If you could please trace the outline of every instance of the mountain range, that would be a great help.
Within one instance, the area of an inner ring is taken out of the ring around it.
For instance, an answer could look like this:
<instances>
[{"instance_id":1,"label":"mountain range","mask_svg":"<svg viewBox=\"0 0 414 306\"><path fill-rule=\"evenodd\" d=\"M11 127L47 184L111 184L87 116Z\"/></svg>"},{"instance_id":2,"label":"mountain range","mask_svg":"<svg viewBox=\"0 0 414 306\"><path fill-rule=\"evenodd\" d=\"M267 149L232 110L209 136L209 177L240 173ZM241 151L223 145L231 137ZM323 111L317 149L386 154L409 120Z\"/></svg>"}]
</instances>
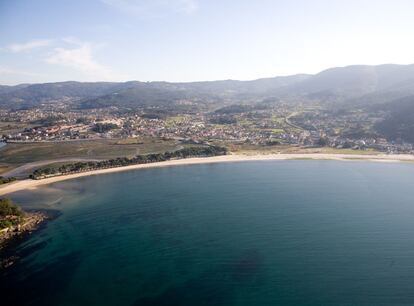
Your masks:
<instances>
[{"instance_id":1,"label":"mountain range","mask_svg":"<svg viewBox=\"0 0 414 306\"><path fill-rule=\"evenodd\" d=\"M414 65L404 65L387 64L375 66L358 65L328 69L314 75L302 74L259 79L251 81L224 80L218 81L178 83L164 82L141 82L137 81L121 82L78 82L74 81L38 84L22 84L14 86L0 86L0 109L24 109L36 107L45 103L51 104L62 102L76 109L85 109L115 107L119 109L157 108L178 111L184 110L217 109L235 104L255 105L259 103L318 103L332 108L347 109L361 108L367 111L382 111L386 114L384 119L377 127L382 133L392 139L401 138L414 142L414 95Z\"/></svg>"},{"instance_id":2,"label":"mountain range","mask_svg":"<svg viewBox=\"0 0 414 306\"><path fill-rule=\"evenodd\" d=\"M388 64L376 66L359 65L328 69L314 75L305 74L259 79L251 81L240 81L232 80L180 83L160 82L144 82L132 81L120 83L112 82L78 82L72 81L55 83L33 84L24 84L13 86L0 86L0 107L14 109L35 107L43 103L50 103L64 99L75 103L78 108L100 108L114 106L121 108L132 108L144 106L173 106L187 100L197 104L211 104L254 103L262 101L314 101L342 106L351 105L368 105L385 103L394 101L414 95L414 65L398 65Z\"/></svg>"}]
</instances>

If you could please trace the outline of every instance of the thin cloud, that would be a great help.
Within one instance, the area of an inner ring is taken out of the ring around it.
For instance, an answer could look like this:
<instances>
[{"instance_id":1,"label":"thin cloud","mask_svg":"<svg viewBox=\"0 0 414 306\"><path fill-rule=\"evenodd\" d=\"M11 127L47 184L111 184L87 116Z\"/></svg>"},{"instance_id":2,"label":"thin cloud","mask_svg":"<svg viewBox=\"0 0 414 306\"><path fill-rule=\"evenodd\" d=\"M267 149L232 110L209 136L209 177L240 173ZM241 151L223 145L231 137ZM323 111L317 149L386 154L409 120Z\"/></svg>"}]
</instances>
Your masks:
<instances>
[{"instance_id":1,"label":"thin cloud","mask_svg":"<svg viewBox=\"0 0 414 306\"><path fill-rule=\"evenodd\" d=\"M196 0L100 0L105 4L115 8L125 13L132 14L143 17L161 17L173 13L191 14L195 12L198 8L198 4Z\"/></svg>"},{"instance_id":2,"label":"thin cloud","mask_svg":"<svg viewBox=\"0 0 414 306\"><path fill-rule=\"evenodd\" d=\"M52 42L51 40L43 39L38 39L36 40L32 40L25 43L22 43L18 44L18 43L9 45L5 48L8 50L15 53L29 51L38 48L49 46Z\"/></svg>"},{"instance_id":3,"label":"thin cloud","mask_svg":"<svg viewBox=\"0 0 414 306\"><path fill-rule=\"evenodd\" d=\"M42 74L32 72L19 70L6 67L1 67L0 65L0 74L5 75L10 75L25 76L34 77L45 76Z\"/></svg>"},{"instance_id":4,"label":"thin cloud","mask_svg":"<svg viewBox=\"0 0 414 306\"><path fill-rule=\"evenodd\" d=\"M14 85L24 83L31 83L38 82L45 79L46 75L38 73L29 71L22 70L5 66L0 66L0 84L5 85Z\"/></svg>"},{"instance_id":5,"label":"thin cloud","mask_svg":"<svg viewBox=\"0 0 414 306\"><path fill-rule=\"evenodd\" d=\"M71 42L76 45L76 47L66 48L60 47L54 49L46 60L47 63L71 68L79 71L91 78L94 79L108 80L113 78L113 74L109 68L97 62L93 55L93 48L92 44L84 42L76 41L76 43L72 40Z\"/></svg>"},{"instance_id":6,"label":"thin cloud","mask_svg":"<svg viewBox=\"0 0 414 306\"><path fill-rule=\"evenodd\" d=\"M99 44L82 41L75 37L65 37L65 38L50 40L33 40L23 44L15 44L7 46L7 50L17 53L40 47L45 47L41 50L41 54L36 54L32 59L48 63L48 64L65 68L65 75L70 75L75 71L82 76L81 79L86 80L97 81L101 80L106 81L117 81L126 80L129 76L116 73L111 69L105 65L101 64L95 57L95 53L97 49L105 47L107 44ZM0 66L0 77L8 76L10 79L17 78L18 76L32 79L36 77L45 77L47 76L27 71L22 71ZM14 56L21 56L21 54L17 54Z\"/></svg>"}]
</instances>

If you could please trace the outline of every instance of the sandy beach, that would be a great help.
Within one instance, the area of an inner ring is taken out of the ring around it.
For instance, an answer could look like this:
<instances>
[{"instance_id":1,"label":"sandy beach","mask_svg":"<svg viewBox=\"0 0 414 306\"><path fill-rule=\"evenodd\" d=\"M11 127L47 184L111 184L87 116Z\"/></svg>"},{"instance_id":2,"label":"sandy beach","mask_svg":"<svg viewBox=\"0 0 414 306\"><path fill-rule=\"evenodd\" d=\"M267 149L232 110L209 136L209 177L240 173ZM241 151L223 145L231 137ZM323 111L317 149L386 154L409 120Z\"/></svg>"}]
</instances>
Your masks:
<instances>
[{"instance_id":1,"label":"sandy beach","mask_svg":"<svg viewBox=\"0 0 414 306\"><path fill-rule=\"evenodd\" d=\"M266 155L229 155L201 158L192 158L151 163L134 165L98 170L88 171L80 173L59 176L38 180L27 179L11 183L0 187L0 196L27 189L33 189L45 185L61 181L79 178L86 176L105 174L109 173L141 169L173 166L214 163L227 162L257 161L274 160L287 160L302 159L325 160L340 160L344 161L361 160L379 162L414 162L414 155L359 155L337 154L270 154Z\"/></svg>"}]
</instances>

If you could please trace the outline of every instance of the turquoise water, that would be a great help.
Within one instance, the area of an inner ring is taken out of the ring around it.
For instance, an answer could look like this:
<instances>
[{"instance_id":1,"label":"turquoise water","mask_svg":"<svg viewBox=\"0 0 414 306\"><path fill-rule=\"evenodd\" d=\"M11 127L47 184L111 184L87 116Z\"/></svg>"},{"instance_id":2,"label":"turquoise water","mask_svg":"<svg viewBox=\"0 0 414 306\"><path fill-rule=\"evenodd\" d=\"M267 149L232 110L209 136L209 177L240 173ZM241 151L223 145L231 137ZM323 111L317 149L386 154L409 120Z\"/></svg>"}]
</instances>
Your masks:
<instances>
[{"instance_id":1,"label":"turquoise water","mask_svg":"<svg viewBox=\"0 0 414 306\"><path fill-rule=\"evenodd\" d=\"M22 259L1 275L2 301L8 301L10 305L318 305L414 305L414 165L358 162L314 161L262 161L256 162L214 164L152 169L89 177L58 183L35 192L24 192L13 195L13 199L29 206L40 206L60 210L63 214L15 249Z\"/></svg>"}]
</instances>

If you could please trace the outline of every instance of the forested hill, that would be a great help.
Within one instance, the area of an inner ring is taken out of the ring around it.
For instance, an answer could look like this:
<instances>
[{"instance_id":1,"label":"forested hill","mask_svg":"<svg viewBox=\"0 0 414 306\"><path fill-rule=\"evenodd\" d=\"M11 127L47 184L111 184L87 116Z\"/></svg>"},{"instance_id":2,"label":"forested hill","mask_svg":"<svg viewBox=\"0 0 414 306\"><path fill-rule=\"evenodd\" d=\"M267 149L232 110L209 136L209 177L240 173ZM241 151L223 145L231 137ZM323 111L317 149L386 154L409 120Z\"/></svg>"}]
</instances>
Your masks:
<instances>
[{"instance_id":1,"label":"forested hill","mask_svg":"<svg viewBox=\"0 0 414 306\"><path fill-rule=\"evenodd\" d=\"M132 108L147 105L166 105L173 104L184 99L190 99L196 102L202 102L217 101L245 96L253 97L264 96L268 93L306 79L307 75L292 76L263 79L252 81L236 81L230 80L206 82L175 83L161 82L143 82L133 81L121 83L101 82L90 83L76 82L68 82L37 84L32 85L0 86L0 108L31 108L43 103L52 103L60 100L75 101L80 108L99 108L115 106Z\"/></svg>"},{"instance_id":2,"label":"forested hill","mask_svg":"<svg viewBox=\"0 0 414 306\"><path fill-rule=\"evenodd\" d=\"M158 82L142 82L134 81L121 83L107 82L84 83L80 82L67 82L9 86L0 86L0 107L8 109L32 108L44 103L52 103L66 101L81 109L114 107L123 108L138 108L144 106L164 106L173 107L186 103L207 105L213 103L227 105L236 103L253 104L262 101L295 101L303 102L314 101L341 106L368 105L391 102L395 100L414 95L414 65L394 65L334 67L314 75L304 74L247 81L226 80L222 81L180 83Z\"/></svg>"},{"instance_id":3,"label":"forested hill","mask_svg":"<svg viewBox=\"0 0 414 306\"><path fill-rule=\"evenodd\" d=\"M378 109L382 110L387 114L384 120L378 123L376 127L379 132L387 137L387 139L394 140L402 139L407 142L414 143L414 95L378 106Z\"/></svg>"}]
</instances>

